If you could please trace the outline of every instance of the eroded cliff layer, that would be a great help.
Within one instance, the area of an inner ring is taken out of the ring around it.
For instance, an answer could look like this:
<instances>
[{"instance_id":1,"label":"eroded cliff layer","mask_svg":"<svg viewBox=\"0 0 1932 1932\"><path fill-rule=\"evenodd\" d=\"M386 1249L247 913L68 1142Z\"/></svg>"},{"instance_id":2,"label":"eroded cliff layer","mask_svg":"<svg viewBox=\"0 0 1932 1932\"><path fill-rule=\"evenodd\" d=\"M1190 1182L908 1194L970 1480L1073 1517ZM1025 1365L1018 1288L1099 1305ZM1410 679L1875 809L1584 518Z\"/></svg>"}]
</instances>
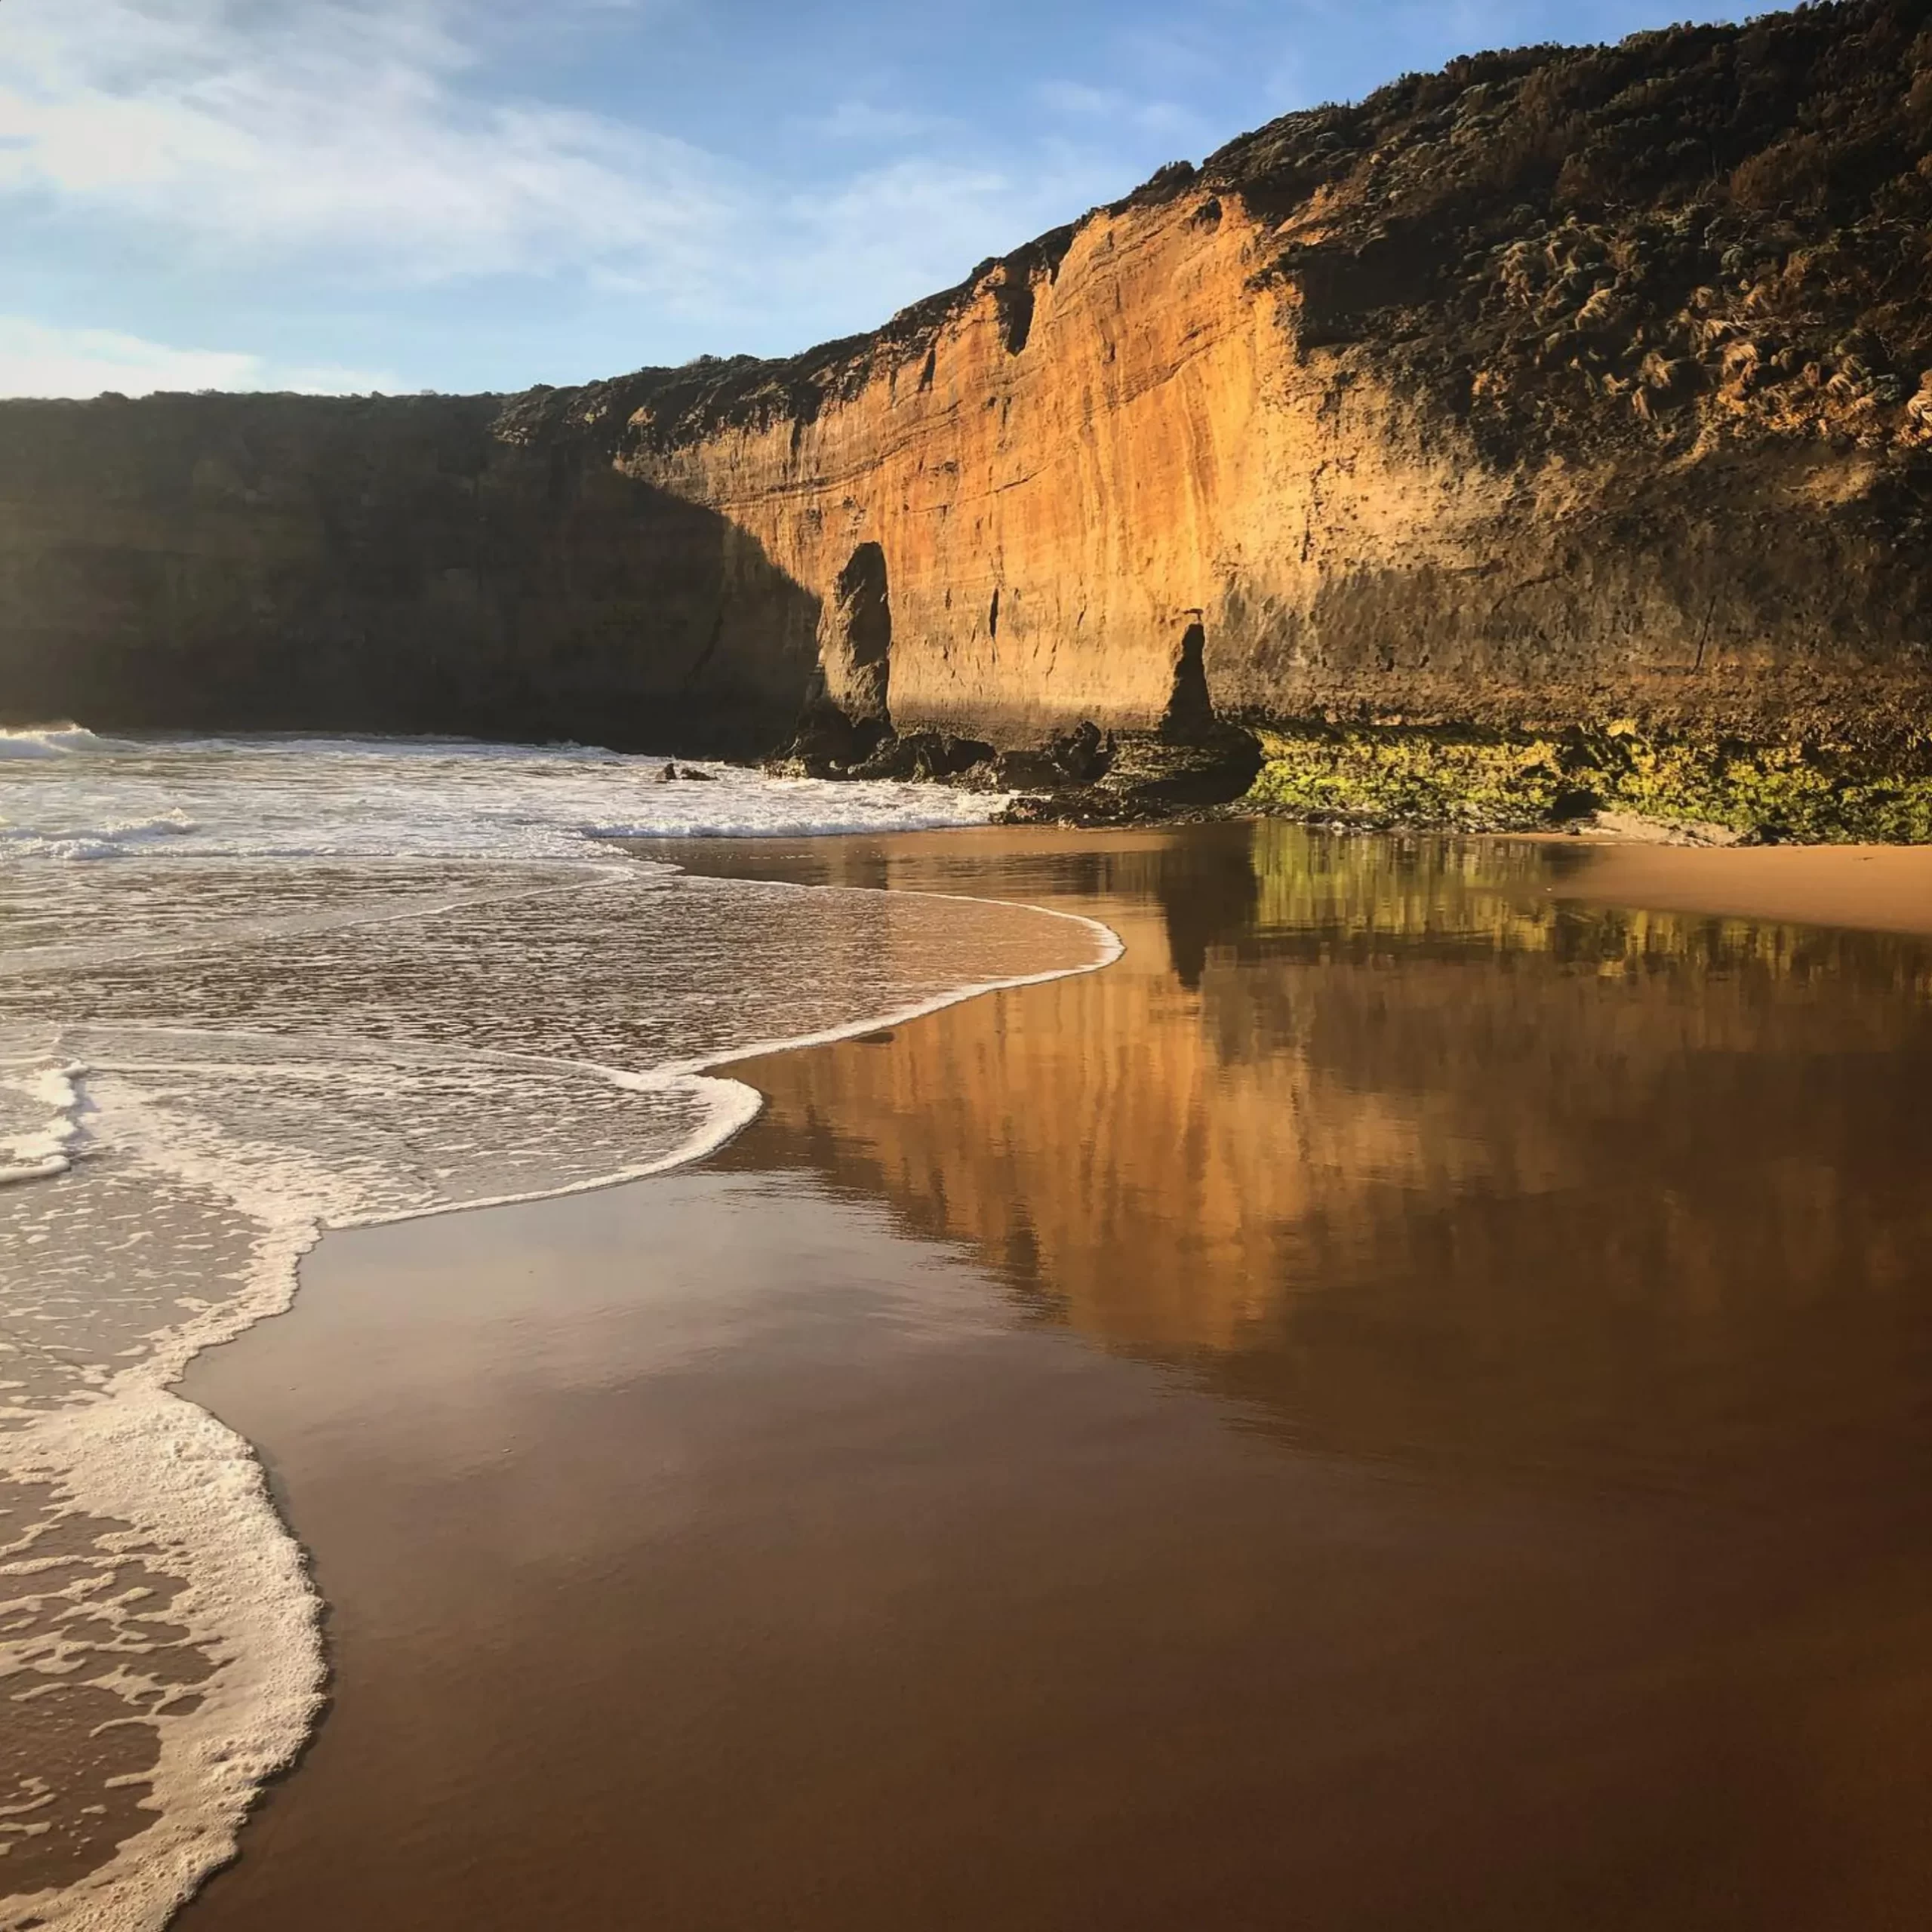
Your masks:
<instances>
[{"instance_id":1,"label":"eroded cliff layer","mask_svg":"<svg viewBox=\"0 0 1932 1932\"><path fill-rule=\"evenodd\" d=\"M386 722L672 740L725 719L775 737L814 670L845 712L1016 744L1077 724L1150 730L1193 701L1252 723L1323 717L1520 730L1633 720L1649 731L1850 744L1916 764L1932 723L1932 0L1855 0L1728 28L1673 28L1606 49L1481 55L1347 106L1292 115L998 261L878 331L779 363L721 359L511 400L308 405L287 398L9 407L0 417L2 704L86 712L96 689L162 722L202 666L312 722Z\"/></svg>"}]
</instances>

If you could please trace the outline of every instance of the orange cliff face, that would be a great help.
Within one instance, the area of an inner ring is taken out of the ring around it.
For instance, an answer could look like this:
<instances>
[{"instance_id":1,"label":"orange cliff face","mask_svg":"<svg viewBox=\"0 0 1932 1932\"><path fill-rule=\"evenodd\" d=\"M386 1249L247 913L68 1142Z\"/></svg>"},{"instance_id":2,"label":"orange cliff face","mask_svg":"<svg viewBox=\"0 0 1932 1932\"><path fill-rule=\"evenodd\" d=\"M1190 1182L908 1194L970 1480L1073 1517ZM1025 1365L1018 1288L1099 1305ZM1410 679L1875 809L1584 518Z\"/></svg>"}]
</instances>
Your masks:
<instances>
[{"instance_id":1,"label":"orange cliff face","mask_svg":"<svg viewBox=\"0 0 1932 1932\"><path fill-rule=\"evenodd\" d=\"M1290 116L1004 258L876 331L777 364L723 359L526 399L501 426L512 441L592 441L622 470L721 515L817 601L828 692L850 709L1014 742L1080 721L1146 730L1166 714L1193 645L1214 708L1252 721L1327 715L1537 728L1635 716L1656 727L1894 740L1932 722L1932 580L1921 565L1932 472L1932 281L1919 241L1932 218L1932 38L1883 1L1637 37L1620 48L1484 55L1397 83L1362 103ZM1796 180L1791 171L1838 140L1857 146L1859 166Z\"/></svg>"},{"instance_id":2,"label":"orange cliff face","mask_svg":"<svg viewBox=\"0 0 1932 1932\"><path fill-rule=\"evenodd\" d=\"M717 513L820 605L819 645L830 697L850 712L1020 743L1084 719L1112 729L1150 730L1169 712L1192 642L1216 710L1256 720L1335 712L1510 725L1635 714L1769 733L1825 712L1854 723L1924 708L1917 628L1924 593L1877 533L1834 512L1873 490L1884 463L1871 452L1759 438L1746 455L1717 427L1669 451L1647 429L1595 449L1500 451L1374 343L1319 340L1310 277L1272 272L1286 251L1321 250L1334 225L1319 196L1278 224L1205 180L1183 192L1096 213L1056 245L994 265L929 332L903 341L888 331L852 349L824 391L693 434L659 398L621 382L587 393L592 412L624 414L614 457L624 472Z\"/></svg>"},{"instance_id":3,"label":"orange cliff face","mask_svg":"<svg viewBox=\"0 0 1932 1932\"><path fill-rule=\"evenodd\" d=\"M638 405L620 467L748 531L777 568L821 598L820 647L831 697L857 714L875 708L841 580L876 557L890 617L889 712L900 731L931 725L1017 743L1085 719L1111 729L1151 730L1170 709L1191 637L1201 647L1211 699L1220 709L1278 716L1306 709L1356 673L1352 640L1370 623L1366 611L1335 617L1338 584L1372 601L1376 586L1432 584L1469 567L1494 516L1495 481L1451 425L1417 423L1388 393L1334 358L1301 353L1293 285L1254 286L1273 238L1241 208L1204 192L1091 216L1048 261L998 264L921 347L880 340L850 389L808 417L785 415L656 450L653 403ZM1392 613L1388 642L1406 633L1425 673L1433 658L1410 614Z\"/></svg>"},{"instance_id":4,"label":"orange cliff face","mask_svg":"<svg viewBox=\"0 0 1932 1932\"><path fill-rule=\"evenodd\" d=\"M832 696L848 703L854 681L835 585L858 550L875 545L884 562L891 616L889 708L901 730L927 723L1020 740L1083 718L1108 727L1152 728L1168 708L1187 632L1201 625L1214 646L1211 666L1232 697L1230 609L1271 574L1270 558L1309 539L1321 425L1287 398L1295 380L1278 295L1254 299L1243 288L1254 260L1254 230L1241 220L1208 220L1194 202L1093 217L1072 236L1063 254L1026 275L1017 305L1003 266L915 354L881 348L856 392L805 422L776 420L628 463L664 488L704 502L755 535L779 568L823 595L832 619L823 635Z\"/></svg>"}]
</instances>

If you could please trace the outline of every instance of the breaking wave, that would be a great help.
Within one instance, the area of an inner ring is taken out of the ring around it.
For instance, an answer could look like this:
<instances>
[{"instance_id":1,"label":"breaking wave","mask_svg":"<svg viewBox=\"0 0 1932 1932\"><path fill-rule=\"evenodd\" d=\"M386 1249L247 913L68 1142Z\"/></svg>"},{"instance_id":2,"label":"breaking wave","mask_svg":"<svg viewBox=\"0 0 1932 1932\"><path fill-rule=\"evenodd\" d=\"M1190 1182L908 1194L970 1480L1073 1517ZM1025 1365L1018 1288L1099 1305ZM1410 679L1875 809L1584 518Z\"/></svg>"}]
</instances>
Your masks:
<instances>
[{"instance_id":1,"label":"breaking wave","mask_svg":"<svg viewBox=\"0 0 1932 1932\"><path fill-rule=\"evenodd\" d=\"M0 759L50 759L108 749L109 742L71 722L32 728L0 728Z\"/></svg>"}]
</instances>

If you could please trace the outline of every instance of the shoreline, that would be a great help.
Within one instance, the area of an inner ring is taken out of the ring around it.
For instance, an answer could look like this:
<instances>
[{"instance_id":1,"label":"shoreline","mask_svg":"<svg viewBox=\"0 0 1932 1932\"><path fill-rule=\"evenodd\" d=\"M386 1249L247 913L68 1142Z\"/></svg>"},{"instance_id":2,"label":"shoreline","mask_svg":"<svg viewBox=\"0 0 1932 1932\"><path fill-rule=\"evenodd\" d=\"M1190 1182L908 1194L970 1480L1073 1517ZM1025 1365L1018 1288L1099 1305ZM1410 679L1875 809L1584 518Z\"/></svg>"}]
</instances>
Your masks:
<instances>
[{"instance_id":1,"label":"shoreline","mask_svg":"<svg viewBox=\"0 0 1932 1932\"><path fill-rule=\"evenodd\" d=\"M1572 882L1596 902L1671 912L1932 937L1932 845L1775 845L1697 848L1613 840L1561 838L1558 849L1580 849L1591 854Z\"/></svg>"},{"instance_id":2,"label":"shoreline","mask_svg":"<svg viewBox=\"0 0 1932 1932\"><path fill-rule=\"evenodd\" d=\"M1932 844L1687 842L1666 820L1638 821L1645 829L1514 830L1470 828L1433 823L1361 827L1235 804L1120 823L1089 824L1048 820L884 835L891 838L968 841L997 835L1045 834L1073 838L1142 836L1198 825L1279 825L1339 840L1444 841L1472 846L1490 842L1553 854L1552 893L1627 908L1932 937ZM721 865L737 851L795 850L796 838L740 840L620 838L611 842L681 866L678 848L701 848ZM758 866L732 863L718 876L762 878ZM850 834L825 844L864 842L881 835Z\"/></svg>"},{"instance_id":3,"label":"shoreline","mask_svg":"<svg viewBox=\"0 0 1932 1932\"><path fill-rule=\"evenodd\" d=\"M1632 718L1501 730L1472 724L1209 721L1204 708L1186 727L1103 734L1091 721L1033 749L996 752L990 743L926 728L884 738L867 757L857 755L875 734L833 713L807 727L765 769L847 781L912 776L1010 795L998 821L1012 826L1060 823L1090 828L1253 814L1334 829L1598 836L1675 844L1932 844L1932 738L1902 721L1884 742L1854 745L1818 737L1740 739L1644 728Z\"/></svg>"},{"instance_id":4,"label":"shoreline","mask_svg":"<svg viewBox=\"0 0 1932 1932\"><path fill-rule=\"evenodd\" d=\"M1669 820L1628 819L1613 826L1515 829L1423 821L1367 826L1269 810L1241 801L1227 807L1179 811L1125 823L1060 822L1066 831L1098 834L1207 823L1284 824L1315 835L1353 839L1440 839L1464 843L1493 841L1575 855L1580 864L1563 883L1595 902L1625 907L1932 937L1932 843L1748 842L1739 838L1694 838ZM1017 822L1029 826L1057 822L1029 819Z\"/></svg>"}]
</instances>

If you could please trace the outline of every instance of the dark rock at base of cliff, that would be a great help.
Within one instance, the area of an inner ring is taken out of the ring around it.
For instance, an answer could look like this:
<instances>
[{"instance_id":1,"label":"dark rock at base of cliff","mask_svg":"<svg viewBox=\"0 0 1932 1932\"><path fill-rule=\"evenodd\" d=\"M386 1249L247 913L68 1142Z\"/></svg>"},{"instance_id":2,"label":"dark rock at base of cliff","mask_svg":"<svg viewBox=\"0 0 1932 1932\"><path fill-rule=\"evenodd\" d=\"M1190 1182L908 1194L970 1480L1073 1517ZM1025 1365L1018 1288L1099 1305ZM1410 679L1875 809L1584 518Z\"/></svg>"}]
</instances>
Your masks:
<instances>
[{"instance_id":1,"label":"dark rock at base of cliff","mask_svg":"<svg viewBox=\"0 0 1932 1932\"><path fill-rule=\"evenodd\" d=\"M1003 816L1006 823L1097 825L1144 823L1230 804L1245 795L1262 766L1262 748L1254 735L1235 727L1216 725L1203 731L1190 743L1177 743L1157 734L1132 734L1109 740L1104 768L1094 780L1017 799Z\"/></svg>"},{"instance_id":2,"label":"dark rock at base of cliff","mask_svg":"<svg viewBox=\"0 0 1932 1932\"><path fill-rule=\"evenodd\" d=\"M989 763L994 758L993 747L986 742L938 732L918 732L886 738L866 759L843 774L855 780L940 780L961 777Z\"/></svg>"},{"instance_id":3,"label":"dark rock at base of cliff","mask_svg":"<svg viewBox=\"0 0 1932 1932\"><path fill-rule=\"evenodd\" d=\"M825 780L954 782L1013 792L1081 792L1105 779L1115 762L1116 740L1088 720L1035 747L997 752L989 742L933 729L896 733L881 719L852 719L826 701L811 706L788 743L764 766L774 775L803 776ZM1205 779L1211 764L1218 772L1223 760L1208 755L1203 744L1177 746L1149 738L1134 757L1133 789L1167 786L1177 801L1191 801L1204 786L1217 797L1239 795L1220 788L1232 779Z\"/></svg>"},{"instance_id":4,"label":"dark rock at base of cliff","mask_svg":"<svg viewBox=\"0 0 1932 1932\"><path fill-rule=\"evenodd\" d=\"M1070 781L1044 749L1015 749L1001 753L995 761L992 774L993 783L999 789L1015 792L1041 792L1061 789Z\"/></svg>"},{"instance_id":5,"label":"dark rock at base of cliff","mask_svg":"<svg viewBox=\"0 0 1932 1932\"><path fill-rule=\"evenodd\" d=\"M895 734L885 720L873 718L852 718L826 701L809 707L789 743L765 763L764 769L775 775L844 780L941 781L957 779L992 765L995 754L992 744L934 730Z\"/></svg>"},{"instance_id":6,"label":"dark rock at base of cliff","mask_svg":"<svg viewBox=\"0 0 1932 1932\"><path fill-rule=\"evenodd\" d=\"M1189 742L1176 742L1165 737L1125 737L1118 741L1112 761L1096 788L1158 806L1204 805L1229 803L1245 794L1262 766L1260 743L1252 734L1232 726L1207 729Z\"/></svg>"},{"instance_id":7,"label":"dark rock at base of cliff","mask_svg":"<svg viewBox=\"0 0 1932 1932\"><path fill-rule=\"evenodd\" d=\"M854 720L832 703L822 700L811 705L801 718L789 741L765 762L765 769L774 775L831 779L845 777L872 755L891 735L889 725L882 718L870 718Z\"/></svg>"},{"instance_id":8,"label":"dark rock at base of cliff","mask_svg":"<svg viewBox=\"0 0 1932 1932\"><path fill-rule=\"evenodd\" d=\"M1112 734L1103 734L1091 720L1050 742L1048 750L1054 761L1074 783L1086 783L1095 781L1107 772L1114 759L1115 746Z\"/></svg>"},{"instance_id":9,"label":"dark rock at base of cliff","mask_svg":"<svg viewBox=\"0 0 1932 1932\"><path fill-rule=\"evenodd\" d=\"M1104 775L1114 760L1115 740L1090 721L1035 749L1011 750L1001 754L993 764L993 782L1001 789L1028 792L1051 790L1091 784Z\"/></svg>"}]
</instances>

